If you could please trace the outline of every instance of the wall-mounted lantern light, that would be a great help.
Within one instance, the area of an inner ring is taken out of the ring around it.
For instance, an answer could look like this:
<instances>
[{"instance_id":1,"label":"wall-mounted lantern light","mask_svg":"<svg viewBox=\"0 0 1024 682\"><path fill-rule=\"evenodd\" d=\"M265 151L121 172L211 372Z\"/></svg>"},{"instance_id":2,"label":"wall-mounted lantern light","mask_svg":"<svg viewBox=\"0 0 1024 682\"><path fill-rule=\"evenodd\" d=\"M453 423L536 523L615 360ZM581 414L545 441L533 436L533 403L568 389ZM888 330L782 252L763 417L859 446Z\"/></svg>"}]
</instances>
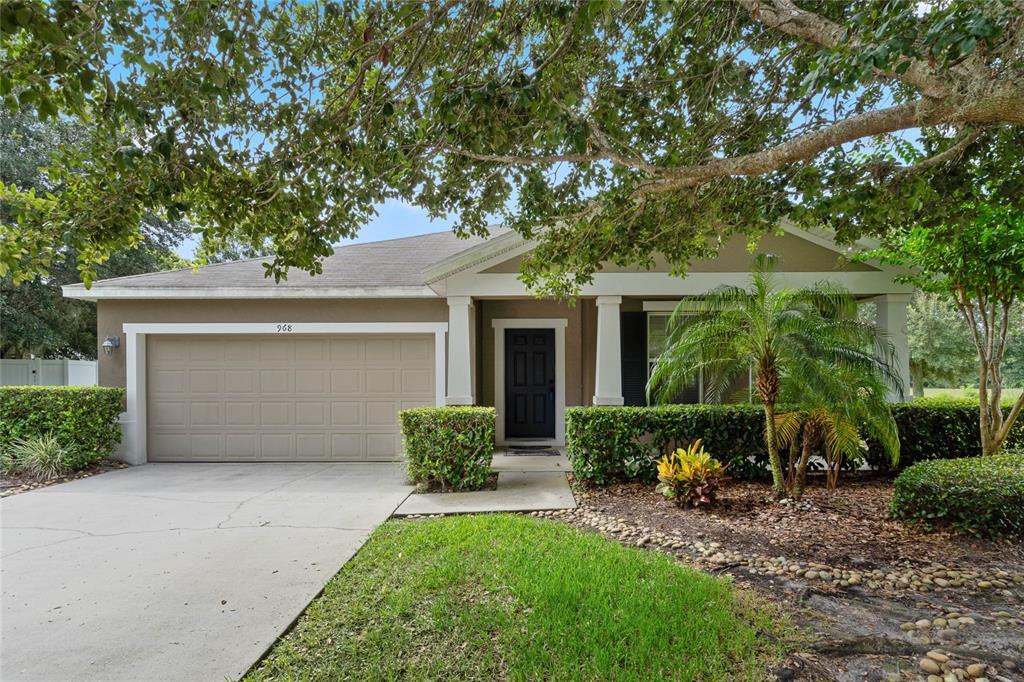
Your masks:
<instances>
[{"instance_id":1,"label":"wall-mounted lantern light","mask_svg":"<svg viewBox=\"0 0 1024 682\"><path fill-rule=\"evenodd\" d=\"M115 335L116 336L107 336L101 345L106 356L111 356L114 350L120 346L120 341L119 337Z\"/></svg>"}]
</instances>

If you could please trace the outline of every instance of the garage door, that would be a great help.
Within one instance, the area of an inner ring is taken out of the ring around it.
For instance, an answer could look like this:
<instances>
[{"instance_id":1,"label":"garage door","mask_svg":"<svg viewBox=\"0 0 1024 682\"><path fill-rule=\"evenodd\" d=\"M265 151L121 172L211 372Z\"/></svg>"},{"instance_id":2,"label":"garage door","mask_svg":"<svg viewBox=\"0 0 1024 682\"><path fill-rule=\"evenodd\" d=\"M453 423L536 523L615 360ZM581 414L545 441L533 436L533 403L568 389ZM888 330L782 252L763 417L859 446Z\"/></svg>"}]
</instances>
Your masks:
<instances>
[{"instance_id":1,"label":"garage door","mask_svg":"<svg viewBox=\"0 0 1024 682\"><path fill-rule=\"evenodd\" d=\"M148 458L152 461L313 461L392 460L401 458L401 441L397 413L401 409L434 404L434 339L432 335L332 336L199 336L150 336L147 341L147 418Z\"/></svg>"}]
</instances>

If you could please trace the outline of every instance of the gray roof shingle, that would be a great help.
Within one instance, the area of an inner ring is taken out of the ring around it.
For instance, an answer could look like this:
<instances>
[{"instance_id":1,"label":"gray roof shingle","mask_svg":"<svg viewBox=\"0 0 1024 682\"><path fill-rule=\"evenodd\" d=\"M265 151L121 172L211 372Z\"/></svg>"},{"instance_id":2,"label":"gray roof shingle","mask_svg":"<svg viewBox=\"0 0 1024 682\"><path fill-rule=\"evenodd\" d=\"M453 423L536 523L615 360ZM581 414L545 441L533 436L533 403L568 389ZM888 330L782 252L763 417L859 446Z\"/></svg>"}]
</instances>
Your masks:
<instances>
[{"instance_id":1,"label":"gray roof shingle","mask_svg":"<svg viewBox=\"0 0 1024 682\"><path fill-rule=\"evenodd\" d=\"M265 277L263 264L267 259L261 258L208 265L195 270L183 269L113 278L94 282L90 290L98 294L106 288L156 289L161 288L213 289L218 288L355 288L412 287L425 286L424 268L486 241L478 236L460 240L450 229L446 231L382 241L353 244L336 247L334 253L323 260L323 273L313 276L301 270L292 269L287 279L276 284L272 277ZM492 237L502 230L492 228Z\"/></svg>"}]
</instances>

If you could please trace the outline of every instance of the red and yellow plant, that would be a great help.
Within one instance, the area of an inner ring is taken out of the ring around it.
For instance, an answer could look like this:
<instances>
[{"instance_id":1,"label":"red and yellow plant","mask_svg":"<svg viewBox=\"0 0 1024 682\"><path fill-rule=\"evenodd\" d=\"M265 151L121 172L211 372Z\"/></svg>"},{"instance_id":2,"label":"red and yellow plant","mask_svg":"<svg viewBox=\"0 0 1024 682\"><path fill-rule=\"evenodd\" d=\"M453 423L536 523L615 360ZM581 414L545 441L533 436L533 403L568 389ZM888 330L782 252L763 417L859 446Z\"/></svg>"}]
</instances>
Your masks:
<instances>
[{"instance_id":1,"label":"red and yellow plant","mask_svg":"<svg viewBox=\"0 0 1024 682\"><path fill-rule=\"evenodd\" d=\"M704 450L701 439L698 439L687 448L680 448L658 460L658 475L659 483L656 490L665 496L674 499L678 506L688 504L694 507L713 502L716 492L727 478L726 467Z\"/></svg>"}]
</instances>

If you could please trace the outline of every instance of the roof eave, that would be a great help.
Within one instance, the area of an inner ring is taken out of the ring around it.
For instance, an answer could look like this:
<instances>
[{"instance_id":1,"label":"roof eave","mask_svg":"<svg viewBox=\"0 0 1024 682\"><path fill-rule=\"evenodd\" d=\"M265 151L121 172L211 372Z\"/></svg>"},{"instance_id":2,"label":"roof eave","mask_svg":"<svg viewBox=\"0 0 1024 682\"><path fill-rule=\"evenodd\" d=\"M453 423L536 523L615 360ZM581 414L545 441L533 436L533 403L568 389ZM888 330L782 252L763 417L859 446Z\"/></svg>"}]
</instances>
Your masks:
<instances>
[{"instance_id":1,"label":"roof eave","mask_svg":"<svg viewBox=\"0 0 1024 682\"><path fill-rule=\"evenodd\" d=\"M384 299L407 298L438 298L438 294L428 286L332 287L114 287L94 287L88 290L82 284L64 285L61 290L65 298L95 301L99 300L164 299L336 299L377 298Z\"/></svg>"}]
</instances>

